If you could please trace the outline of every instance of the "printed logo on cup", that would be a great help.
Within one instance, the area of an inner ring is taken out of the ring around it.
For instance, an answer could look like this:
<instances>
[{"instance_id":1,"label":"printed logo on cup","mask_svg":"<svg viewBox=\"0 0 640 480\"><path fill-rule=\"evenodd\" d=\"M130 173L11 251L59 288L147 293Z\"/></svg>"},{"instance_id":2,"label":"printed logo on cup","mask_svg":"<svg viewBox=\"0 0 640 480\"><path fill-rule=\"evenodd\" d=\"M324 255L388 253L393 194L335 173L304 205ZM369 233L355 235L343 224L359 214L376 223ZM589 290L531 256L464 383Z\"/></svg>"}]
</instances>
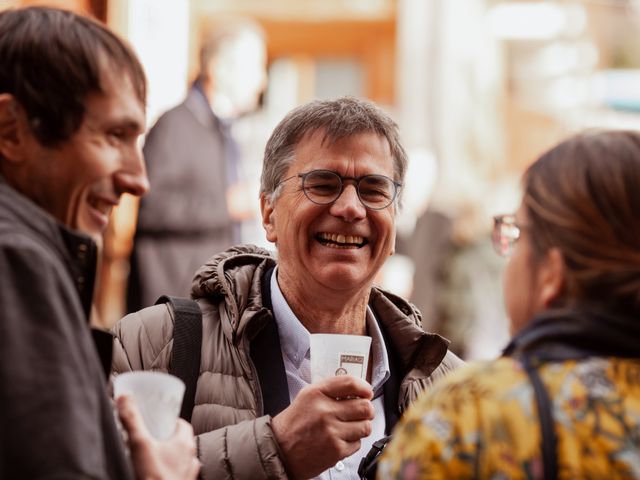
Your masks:
<instances>
[{"instance_id":1,"label":"printed logo on cup","mask_svg":"<svg viewBox=\"0 0 640 480\"><path fill-rule=\"evenodd\" d=\"M312 382L333 376L346 375L352 375L366 380L371 337L354 335L330 334L311 334L310 339L310 356L311 378Z\"/></svg>"},{"instance_id":2,"label":"printed logo on cup","mask_svg":"<svg viewBox=\"0 0 640 480\"><path fill-rule=\"evenodd\" d=\"M361 378L365 378L366 374L366 371L364 371L365 357L361 355L357 355L341 354L340 357L340 367L336 371L336 376L341 375L345 375L349 374Z\"/></svg>"}]
</instances>

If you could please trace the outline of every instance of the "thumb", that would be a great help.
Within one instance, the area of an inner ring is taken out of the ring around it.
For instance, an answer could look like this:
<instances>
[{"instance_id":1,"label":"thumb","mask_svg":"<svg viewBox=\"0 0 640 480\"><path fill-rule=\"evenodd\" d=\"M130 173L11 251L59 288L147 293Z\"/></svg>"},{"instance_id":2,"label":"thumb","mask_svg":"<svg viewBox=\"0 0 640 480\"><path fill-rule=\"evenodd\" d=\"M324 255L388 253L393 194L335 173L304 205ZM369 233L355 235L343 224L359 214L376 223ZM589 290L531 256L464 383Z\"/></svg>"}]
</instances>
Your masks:
<instances>
[{"instance_id":1,"label":"thumb","mask_svg":"<svg viewBox=\"0 0 640 480\"><path fill-rule=\"evenodd\" d=\"M131 442L139 442L145 439L149 439L151 436L145 424L141 414L135 403L134 399L130 396L126 395L121 395L116 400L116 404L119 416L122 423L129 436Z\"/></svg>"}]
</instances>

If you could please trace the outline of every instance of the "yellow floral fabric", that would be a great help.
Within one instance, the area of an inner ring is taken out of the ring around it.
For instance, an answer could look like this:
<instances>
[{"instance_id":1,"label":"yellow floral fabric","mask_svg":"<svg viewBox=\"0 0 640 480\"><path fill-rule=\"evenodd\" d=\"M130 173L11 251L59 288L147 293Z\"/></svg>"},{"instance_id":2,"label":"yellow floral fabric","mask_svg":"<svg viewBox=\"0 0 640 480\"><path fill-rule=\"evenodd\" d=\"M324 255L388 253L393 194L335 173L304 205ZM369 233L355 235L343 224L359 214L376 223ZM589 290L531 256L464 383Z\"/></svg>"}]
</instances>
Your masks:
<instances>
[{"instance_id":1,"label":"yellow floral fabric","mask_svg":"<svg viewBox=\"0 0 640 480\"><path fill-rule=\"evenodd\" d=\"M521 364L509 357L496 360L467 366L452 373L419 399L406 413L394 432L394 437L383 453L378 470L378 479L523 479L542 478L541 435L533 388ZM553 404L553 414L558 440L559 479L591 479L640 478L640 360L591 358L546 364L538 369Z\"/></svg>"}]
</instances>

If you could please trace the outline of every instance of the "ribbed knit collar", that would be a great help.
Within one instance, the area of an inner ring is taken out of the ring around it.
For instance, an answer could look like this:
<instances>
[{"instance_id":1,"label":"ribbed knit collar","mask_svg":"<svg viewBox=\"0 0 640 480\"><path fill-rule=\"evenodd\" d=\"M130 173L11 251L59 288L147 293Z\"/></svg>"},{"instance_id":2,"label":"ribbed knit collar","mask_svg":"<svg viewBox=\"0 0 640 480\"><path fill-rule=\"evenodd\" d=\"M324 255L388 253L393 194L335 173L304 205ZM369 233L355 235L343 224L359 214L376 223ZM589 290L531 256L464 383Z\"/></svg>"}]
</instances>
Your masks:
<instances>
[{"instance_id":1,"label":"ribbed knit collar","mask_svg":"<svg viewBox=\"0 0 640 480\"><path fill-rule=\"evenodd\" d=\"M548 360L571 358L586 356L607 356L629 358L640 358L640 318L609 311L600 307L586 305L578 308L568 309L555 309L544 312L536 317L518 334L514 337L504 351L504 356L516 356L520 353L535 350L538 356Z\"/></svg>"}]
</instances>

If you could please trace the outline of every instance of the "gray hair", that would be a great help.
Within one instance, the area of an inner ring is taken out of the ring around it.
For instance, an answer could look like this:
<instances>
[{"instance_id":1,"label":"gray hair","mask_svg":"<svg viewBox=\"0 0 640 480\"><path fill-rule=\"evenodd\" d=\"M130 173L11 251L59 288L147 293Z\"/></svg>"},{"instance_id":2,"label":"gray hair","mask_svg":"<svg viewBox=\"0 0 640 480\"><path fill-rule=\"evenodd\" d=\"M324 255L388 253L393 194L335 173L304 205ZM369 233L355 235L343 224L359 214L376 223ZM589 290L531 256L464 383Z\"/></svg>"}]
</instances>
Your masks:
<instances>
[{"instance_id":1,"label":"gray hair","mask_svg":"<svg viewBox=\"0 0 640 480\"><path fill-rule=\"evenodd\" d=\"M306 136L320 130L324 131L323 142L333 143L347 137L363 133L374 133L384 137L388 142L394 162L394 180L402 184L407 168L407 155L400 141L397 123L372 102L352 97L341 97L333 100L316 100L296 108L287 114L274 130L266 144L261 179L260 193L272 201L277 197L279 184L294 160L294 151L299 142Z\"/></svg>"}]
</instances>

